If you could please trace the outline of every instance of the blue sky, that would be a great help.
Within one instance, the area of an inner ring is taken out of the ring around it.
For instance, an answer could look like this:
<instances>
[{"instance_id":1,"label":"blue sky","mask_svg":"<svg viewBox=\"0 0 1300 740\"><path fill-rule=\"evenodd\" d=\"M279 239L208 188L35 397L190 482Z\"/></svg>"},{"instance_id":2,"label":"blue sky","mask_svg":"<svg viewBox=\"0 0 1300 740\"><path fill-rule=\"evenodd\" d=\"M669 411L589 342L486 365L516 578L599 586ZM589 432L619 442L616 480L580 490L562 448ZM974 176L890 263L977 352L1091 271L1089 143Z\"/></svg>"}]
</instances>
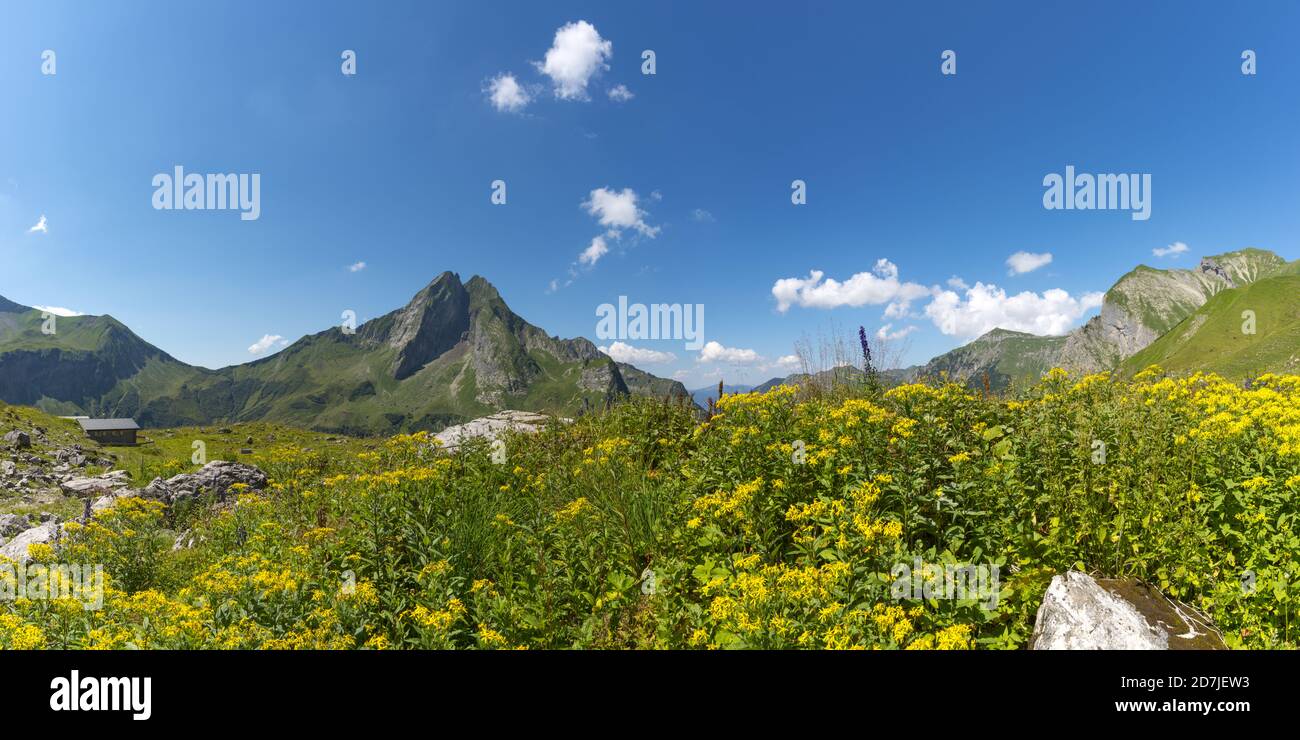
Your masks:
<instances>
[{"instance_id":1,"label":"blue sky","mask_svg":"<svg viewBox=\"0 0 1300 740\"><path fill-rule=\"evenodd\" d=\"M1199 256L1255 245L1300 258L1300 59L1295 42L1300 6L1293 3L1089 3L1086 8L1042 3L815 3L597 3L40 3L6 3L0 45L0 295L22 303L113 315L180 360L215 368L257 358L249 348L265 336L292 340L335 324L345 309L366 320L398 307L443 270L488 277L515 311L554 335L596 338L596 306L608 302L704 304L706 351L687 350L681 340L625 341L635 365L696 387L717 381L758 382L789 372L781 363L800 338L882 329L907 333L905 363L922 362L995 325L1065 331L1095 313L1096 295L1137 264L1194 267ZM1141 222L1122 210L1045 210L1043 177L1068 165L1090 173L1148 173L1152 176L1151 217ZM178 165L193 173L259 173L261 218L247 222L231 211L155 210L152 178ZM1006 260L1017 252L1053 257L1046 265L1012 276ZM579 259L598 236L608 249L593 264ZM941 75L941 52L956 51L957 75ZM490 203L492 181L506 181L507 204ZM807 182L807 204L790 203L794 179ZM340 72L345 48L357 52L357 74ZM1258 74L1242 75L1241 53L1255 51ZM41 74L45 49L56 52L56 74ZM655 51L656 75L641 74L645 49ZM1159 257L1152 252L1181 242L1188 250Z\"/></svg>"}]
</instances>

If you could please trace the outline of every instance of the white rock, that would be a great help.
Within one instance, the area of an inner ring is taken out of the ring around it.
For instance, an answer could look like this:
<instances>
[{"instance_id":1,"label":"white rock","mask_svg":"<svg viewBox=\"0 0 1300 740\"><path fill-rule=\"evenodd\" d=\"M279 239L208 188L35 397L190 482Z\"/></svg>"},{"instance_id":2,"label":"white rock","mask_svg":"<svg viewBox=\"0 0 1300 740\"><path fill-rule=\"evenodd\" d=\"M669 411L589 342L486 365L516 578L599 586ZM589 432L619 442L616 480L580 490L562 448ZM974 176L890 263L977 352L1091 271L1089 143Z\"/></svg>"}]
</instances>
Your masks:
<instances>
[{"instance_id":1,"label":"white rock","mask_svg":"<svg viewBox=\"0 0 1300 740\"><path fill-rule=\"evenodd\" d=\"M22 564L29 560L28 551L28 546L32 544L40 544L53 542L57 537L62 526L51 520L19 534L0 548L0 557L4 557Z\"/></svg>"},{"instance_id":2,"label":"white rock","mask_svg":"<svg viewBox=\"0 0 1300 740\"><path fill-rule=\"evenodd\" d=\"M63 481L60 485L64 492L69 495L87 496L97 493L105 492L129 486L129 474L122 470L115 470L95 477L70 477Z\"/></svg>"},{"instance_id":3,"label":"white rock","mask_svg":"<svg viewBox=\"0 0 1300 740\"><path fill-rule=\"evenodd\" d=\"M512 410L500 412L459 425L448 427L434 436L441 444L441 448L451 450L457 448L467 440L480 437L493 440L507 430L526 433L536 433L553 417L538 413ZM561 419L566 422L571 420Z\"/></svg>"},{"instance_id":4,"label":"white rock","mask_svg":"<svg viewBox=\"0 0 1300 740\"><path fill-rule=\"evenodd\" d=\"M1062 576L1055 576L1048 587L1036 616L1035 628L1030 643L1031 650L1104 650L1222 649L1226 647L1218 631L1208 619L1189 606L1168 598L1155 589L1132 579L1103 579L1099 582L1086 574L1072 571Z\"/></svg>"}]
</instances>

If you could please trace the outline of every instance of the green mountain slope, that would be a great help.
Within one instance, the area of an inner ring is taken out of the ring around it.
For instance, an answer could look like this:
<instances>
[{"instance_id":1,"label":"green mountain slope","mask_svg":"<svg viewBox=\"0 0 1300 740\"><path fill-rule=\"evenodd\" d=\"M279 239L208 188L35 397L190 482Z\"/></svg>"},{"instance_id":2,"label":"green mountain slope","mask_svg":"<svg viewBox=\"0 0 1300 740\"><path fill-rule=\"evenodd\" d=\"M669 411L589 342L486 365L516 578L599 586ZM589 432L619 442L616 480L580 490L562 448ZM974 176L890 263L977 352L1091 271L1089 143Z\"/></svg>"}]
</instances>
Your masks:
<instances>
[{"instance_id":1,"label":"green mountain slope","mask_svg":"<svg viewBox=\"0 0 1300 740\"><path fill-rule=\"evenodd\" d=\"M1111 369L1167 332L1220 291L1247 284L1285 269L1287 264L1280 256L1265 250L1249 248L1203 258L1195 270L1177 269L1157 269L1141 265L1120 278L1105 294L1100 314L1069 334L1058 365L1073 371L1088 373Z\"/></svg>"},{"instance_id":2,"label":"green mountain slope","mask_svg":"<svg viewBox=\"0 0 1300 740\"><path fill-rule=\"evenodd\" d=\"M1300 372L1300 275L1288 268L1278 275L1219 292L1164 335L1125 361L1120 367L1121 373L1132 374L1153 363L1175 372L1210 371L1235 379L1251 377L1267 372ZM1254 314L1254 334L1246 333L1248 310Z\"/></svg>"},{"instance_id":3,"label":"green mountain slope","mask_svg":"<svg viewBox=\"0 0 1300 740\"><path fill-rule=\"evenodd\" d=\"M629 395L686 396L683 385L614 362L587 340L552 337L512 312L489 281L477 276L465 283L448 271L420 291L402 308L368 322L349 333L338 327L302 338L276 355L216 371L184 365L143 341L110 317L59 318L55 336L40 334L40 313L20 306L0 316L0 400L35 405L52 412L134 417L145 426L176 426L228 421L268 420L321 430L368 434L427 429L434 430L508 408L570 415Z\"/></svg>"},{"instance_id":4,"label":"green mountain slope","mask_svg":"<svg viewBox=\"0 0 1300 740\"><path fill-rule=\"evenodd\" d=\"M52 413L72 413L96 407L100 398L125 380L137 376L148 367L159 378L176 378L189 375L193 370L143 340L111 316L47 317L40 311L0 298L0 398L11 403L39 406Z\"/></svg>"},{"instance_id":5,"label":"green mountain slope","mask_svg":"<svg viewBox=\"0 0 1300 740\"><path fill-rule=\"evenodd\" d=\"M1113 370L1168 334L1220 294L1281 275L1300 274L1300 267L1266 250L1249 248L1203 258L1196 269L1157 269L1141 265L1120 278L1105 294L1099 314L1077 329L1059 337L1038 336L997 329L931 361L923 374L935 376L945 372L949 378L973 387L982 386L984 373L988 373L991 389L1004 390L1009 382L1031 382L1054 366L1081 373Z\"/></svg>"},{"instance_id":6,"label":"green mountain slope","mask_svg":"<svg viewBox=\"0 0 1300 740\"><path fill-rule=\"evenodd\" d=\"M930 377L950 379L974 387L983 387L986 377L990 390L1002 390L1035 382L1056 363L1067 340L1066 336L1040 336L1002 329L994 329L965 345L933 359L926 365L923 374Z\"/></svg>"}]
</instances>

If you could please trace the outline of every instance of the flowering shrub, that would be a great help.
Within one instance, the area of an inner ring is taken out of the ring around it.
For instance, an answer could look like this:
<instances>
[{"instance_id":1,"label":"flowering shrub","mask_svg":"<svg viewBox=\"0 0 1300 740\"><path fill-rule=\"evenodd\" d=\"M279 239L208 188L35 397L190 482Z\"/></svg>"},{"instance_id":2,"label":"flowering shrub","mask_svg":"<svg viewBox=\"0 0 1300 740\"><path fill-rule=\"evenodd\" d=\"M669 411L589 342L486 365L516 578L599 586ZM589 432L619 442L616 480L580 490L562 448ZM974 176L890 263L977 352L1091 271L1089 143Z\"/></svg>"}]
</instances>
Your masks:
<instances>
[{"instance_id":1,"label":"flowering shrub","mask_svg":"<svg viewBox=\"0 0 1300 740\"><path fill-rule=\"evenodd\" d=\"M540 433L506 437L505 453L481 440L448 454L426 433L393 437L362 453L309 454L290 446L268 456L271 491L240 494L234 504L210 503L177 523L159 505L127 498L86 525L69 525L58 545L33 549L41 561L103 563L107 582L102 610L84 610L76 600L0 600L0 648L712 648L951 649L1023 647L1049 578L1068 569L1138 577L1207 612L1233 647L1296 647L1300 640L1289 629L1300 540L1295 531L1300 485L1300 376L1264 376L1243 387L1211 374L1173 378L1152 367L1129 381L1054 372L1010 399L988 398L953 384L904 386L806 398L793 388L723 397L707 422L681 407L641 399ZM921 562L947 566L980 565L1001 574L991 595L897 591L897 567ZM180 526L192 547L170 547Z\"/></svg>"}]
</instances>

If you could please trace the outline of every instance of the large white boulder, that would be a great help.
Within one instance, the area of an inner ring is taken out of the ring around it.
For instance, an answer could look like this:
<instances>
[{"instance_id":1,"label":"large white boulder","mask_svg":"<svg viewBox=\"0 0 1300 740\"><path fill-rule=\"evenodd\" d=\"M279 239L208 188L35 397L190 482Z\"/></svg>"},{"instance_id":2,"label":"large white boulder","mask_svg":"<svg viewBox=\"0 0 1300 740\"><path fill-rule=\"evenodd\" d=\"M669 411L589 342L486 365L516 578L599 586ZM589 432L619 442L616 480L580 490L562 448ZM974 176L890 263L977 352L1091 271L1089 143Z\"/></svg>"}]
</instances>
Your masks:
<instances>
[{"instance_id":1,"label":"large white boulder","mask_svg":"<svg viewBox=\"0 0 1300 740\"><path fill-rule=\"evenodd\" d=\"M524 411L509 410L500 412L459 425L448 427L434 436L441 444L442 449L453 450L470 439L481 437L491 440L495 439L506 431L534 433L540 430L552 417L542 414Z\"/></svg>"},{"instance_id":2,"label":"large white boulder","mask_svg":"<svg viewBox=\"0 0 1300 740\"><path fill-rule=\"evenodd\" d=\"M1029 648L1036 650L1153 650L1176 649L1226 649L1221 635L1208 618L1189 606L1165 596L1155 589L1134 579L1095 579L1083 573L1071 571L1054 577L1038 610Z\"/></svg>"}]
</instances>

